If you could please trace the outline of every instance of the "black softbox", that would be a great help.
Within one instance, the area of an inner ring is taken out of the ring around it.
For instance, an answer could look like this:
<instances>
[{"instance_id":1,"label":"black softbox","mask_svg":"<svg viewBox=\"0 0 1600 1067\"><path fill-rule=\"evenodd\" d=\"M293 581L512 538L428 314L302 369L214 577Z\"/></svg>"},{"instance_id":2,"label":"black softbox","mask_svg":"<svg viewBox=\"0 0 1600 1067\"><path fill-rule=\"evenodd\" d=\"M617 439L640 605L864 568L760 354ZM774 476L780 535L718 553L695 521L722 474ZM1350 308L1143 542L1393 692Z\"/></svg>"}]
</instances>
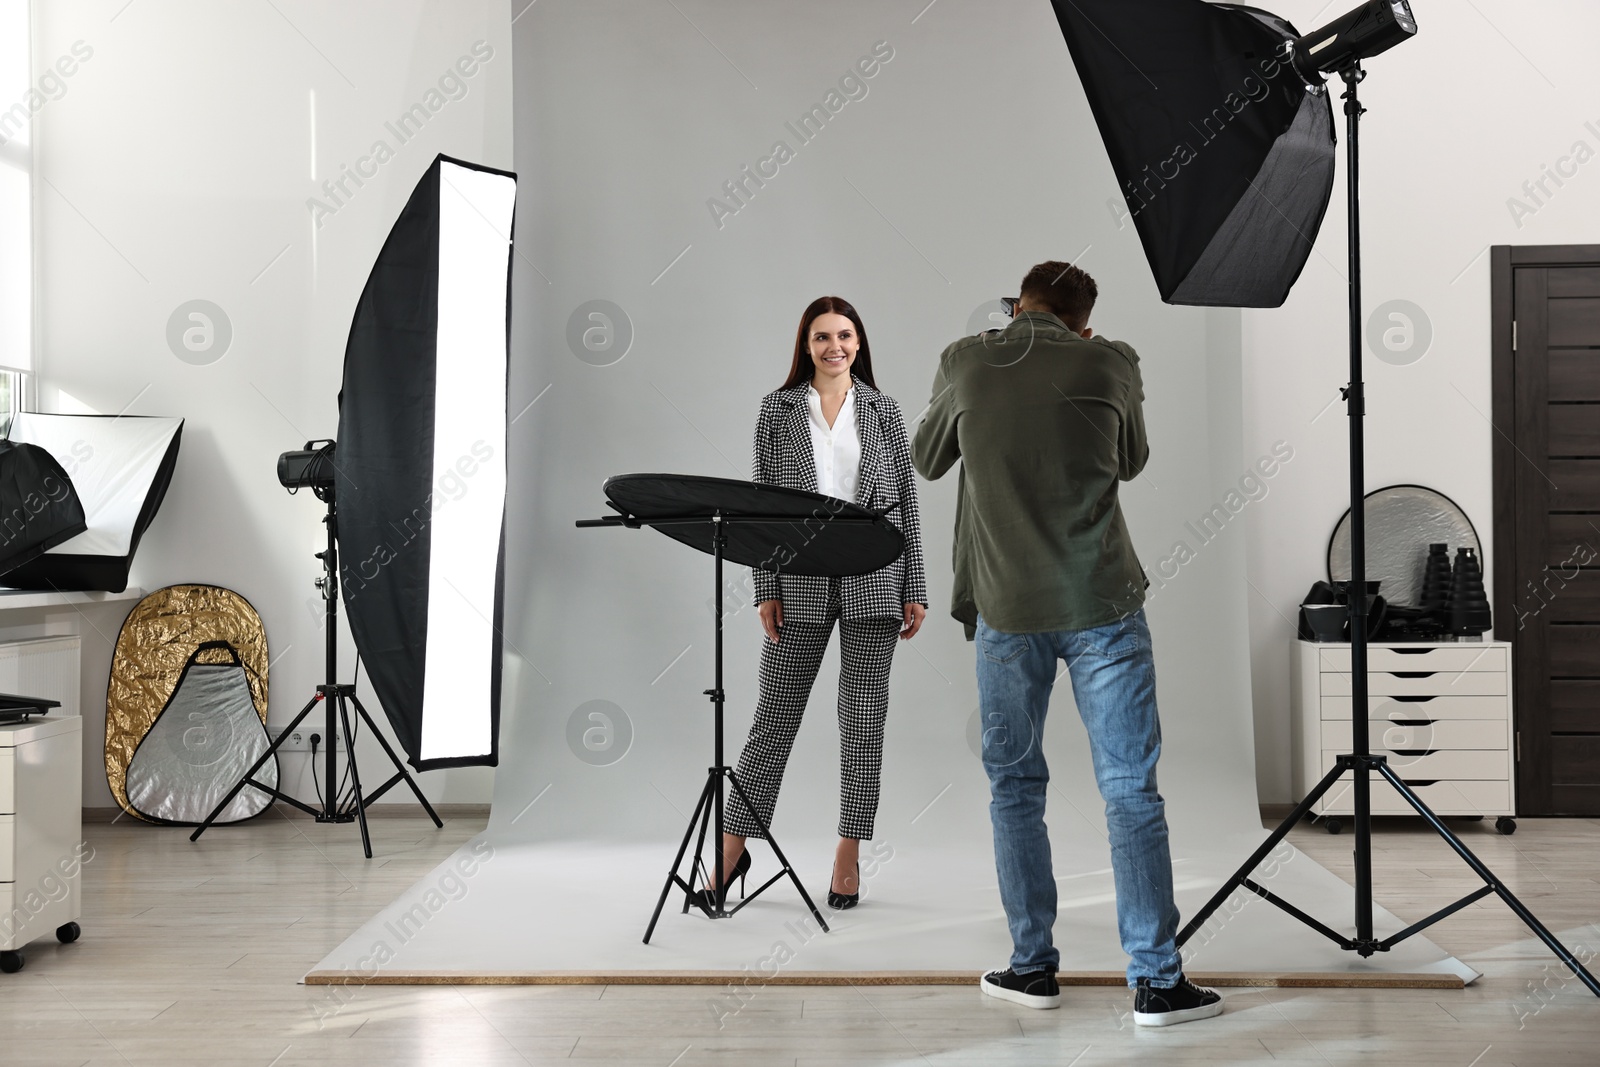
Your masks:
<instances>
[{"instance_id":1,"label":"black softbox","mask_svg":"<svg viewBox=\"0 0 1600 1067\"><path fill-rule=\"evenodd\" d=\"M0 585L31 590L122 592L127 586L132 560L142 537L158 512L175 470L184 420L176 417L75 415L18 412L13 419L9 439L42 447L64 468L80 501L86 526L80 534L49 548L45 553L0 577Z\"/></svg>"},{"instance_id":2,"label":"black softbox","mask_svg":"<svg viewBox=\"0 0 1600 1067\"><path fill-rule=\"evenodd\" d=\"M71 480L62 465L45 449L36 445L5 440L0 442L0 574L14 570L86 530L85 514Z\"/></svg>"},{"instance_id":3,"label":"black softbox","mask_svg":"<svg viewBox=\"0 0 1600 1067\"><path fill-rule=\"evenodd\" d=\"M411 764L419 769L497 763L503 597L506 408L514 174L438 156L419 182L382 247L356 309L346 350L335 467L335 485L342 591L354 640L380 701Z\"/></svg>"},{"instance_id":4,"label":"black softbox","mask_svg":"<svg viewBox=\"0 0 1600 1067\"><path fill-rule=\"evenodd\" d=\"M1187 305L1269 307L1281 306L1308 257L1330 197L1334 175L1335 134L1328 94L1310 89L1285 57L1284 45L1299 35L1287 21L1259 9L1189 0L1054 0L1055 11L1164 302Z\"/></svg>"}]
</instances>

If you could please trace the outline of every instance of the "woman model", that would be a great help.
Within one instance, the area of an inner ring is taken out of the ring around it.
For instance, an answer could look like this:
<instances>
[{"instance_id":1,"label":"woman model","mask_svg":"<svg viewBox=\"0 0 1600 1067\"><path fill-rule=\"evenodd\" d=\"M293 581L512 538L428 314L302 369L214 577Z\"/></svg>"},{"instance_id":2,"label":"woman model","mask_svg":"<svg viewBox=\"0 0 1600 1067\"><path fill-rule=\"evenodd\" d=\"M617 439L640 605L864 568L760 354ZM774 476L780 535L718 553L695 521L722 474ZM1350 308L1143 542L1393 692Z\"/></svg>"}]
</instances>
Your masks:
<instances>
[{"instance_id":1,"label":"woman model","mask_svg":"<svg viewBox=\"0 0 1600 1067\"><path fill-rule=\"evenodd\" d=\"M841 657L838 706L841 770L839 836L827 903L836 910L855 906L859 899L859 842L871 838L877 809L890 668L896 640L914 637L924 620L927 602L915 482L906 427L896 401L875 387L868 341L858 312L840 297L823 297L809 304L800 320L791 368L784 386L764 397L755 434L752 478L756 482L821 493L879 510L898 503L890 516L906 537L901 558L871 574L839 578L786 575L754 570L755 598L765 635L759 669L759 698L753 723L737 767L738 778L762 818L759 826L738 794L729 798L724 820L725 881L741 878L751 865L745 838L763 836L760 825L770 825L785 766L835 621L839 622Z\"/></svg>"}]
</instances>

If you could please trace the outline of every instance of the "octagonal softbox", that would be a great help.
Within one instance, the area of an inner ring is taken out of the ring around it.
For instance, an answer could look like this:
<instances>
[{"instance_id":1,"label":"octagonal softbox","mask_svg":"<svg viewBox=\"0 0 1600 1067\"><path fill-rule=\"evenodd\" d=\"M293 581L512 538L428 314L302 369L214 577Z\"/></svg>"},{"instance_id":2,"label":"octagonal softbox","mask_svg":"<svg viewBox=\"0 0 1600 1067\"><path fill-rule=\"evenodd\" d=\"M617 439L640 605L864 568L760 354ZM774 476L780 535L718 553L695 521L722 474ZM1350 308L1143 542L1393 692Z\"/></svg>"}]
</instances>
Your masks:
<instances>
[{"instance_id":1,"label":"octagonal softbox","mask_svg":"<svg viewBox=\"0 0 1600 1067\"><path fill-rule=\"evenodd\" d=\"M439 155L421 178L382 247L357 307L346 350L334 473L342 590L352 633L376 693L410 762L416 769L497 763L503 593L506 409L514 175Z\"/></svg>"}]
</instances>

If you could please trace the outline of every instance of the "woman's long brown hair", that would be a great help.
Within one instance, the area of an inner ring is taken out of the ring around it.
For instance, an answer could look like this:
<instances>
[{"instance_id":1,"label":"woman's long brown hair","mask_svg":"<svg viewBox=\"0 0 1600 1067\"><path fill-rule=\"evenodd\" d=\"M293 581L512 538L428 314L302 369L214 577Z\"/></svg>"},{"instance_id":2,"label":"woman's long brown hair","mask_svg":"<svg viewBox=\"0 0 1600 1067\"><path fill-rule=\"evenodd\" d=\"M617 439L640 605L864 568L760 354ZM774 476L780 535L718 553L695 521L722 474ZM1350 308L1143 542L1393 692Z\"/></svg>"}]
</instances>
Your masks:
<instances>
[{"instance_id":1,"label":"woman's long brown hair","mask_svg":"<svg viewBox=\"0 0 1600 1067\"><path fill-rule=\"evenodd\" d=\"M816 369L809 352L808 335L813 322L823 314L834 313L842 315L851 321L858 335L859 347L850 371L869 386L877 389L872 371L869 342L860 316L850 303L837 296L824 296L813 301L804 311L797 332L793 360L788 377L780 388L787 389L812 380Z\"/></svg>"}]
</instances>

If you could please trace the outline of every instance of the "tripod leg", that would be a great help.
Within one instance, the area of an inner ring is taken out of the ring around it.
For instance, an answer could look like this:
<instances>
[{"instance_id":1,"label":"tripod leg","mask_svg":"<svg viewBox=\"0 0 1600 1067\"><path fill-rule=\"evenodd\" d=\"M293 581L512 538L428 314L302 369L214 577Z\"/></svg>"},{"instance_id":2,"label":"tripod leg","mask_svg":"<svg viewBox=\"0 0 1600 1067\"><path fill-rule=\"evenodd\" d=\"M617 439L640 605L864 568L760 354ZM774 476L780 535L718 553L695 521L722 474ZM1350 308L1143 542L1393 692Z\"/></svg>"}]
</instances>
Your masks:
<instances>
[{"instance_id":1,"label":"tripod leg","mask_svg":"<svg viewBox=\"0 0 1600 1067\"><path fill-rule=\"evenodd\" d=\"M1600 983L1583 965L1498 878L1425 804L1391 767L1384 763L1376 769L1458 855L1507 905L1534 933L1583 983L1595 996L1600 996Z\"/></svg>"},{"instance_id":2,"label":"tripod leg","mask_svg":"<svg viewBox=\"0 0 1600 1067\"><path fill-rule=\"evenodd\" d=\"M696 879L705 871L706 875L704 882L706 888L715 889L718 880L706 871L703 860L704 844L711 818L713 807L720 799L714 786L715 778L714 774L708 778L706 801L703 811L697 808L697 812L700 816L700 826L691 860L690 892L686 894L681 914L687 914L690 906L693 888ZM721 861L719 849L718 863L720 868Z\"/></svg>"},{"instance_id":3,"label":"tripod leg","mask_svg":"<svg viewBox=\"0 0 1600 1067\"><path fill-rule=\"evenodd\" d=\"M370 730L429 816L438 828L442 828L442 821L388 742L356 695L351 693L349 699L354 705L361 719L366 722Z\"/></svg>"},{"instance_id":4,"label":"tripod leg","mask_svg":"<svg viewBox=\"0 0 1600 1067\"><path fill-rule=\"evenodd\" d=\"M1208 902L1188 923L1177 936L1176 944L1181 948L1248 877L1296 824L1308 814L1313 806L1348 769L1342 766L1335 766L1324 777Z\"/></svg>"},{"instance_id":5,"label":"tripod leg","mask_svg":"<svg viewBox=\"0 0 1600 1067\"><path fill-rule=\"evenodd\" d=\"M372 852L368 826L354 748L354 738L351 730L349 717L345 702L345 694L341 691L336 697L341 731L345 740L348 765L352 782L356 815L360 828L365 858L372 859Z\"/></svg>"},{"instance_id":6,"label":"tripod leg","mask_svg":"<svg viewBox=\"0 0 1600 1067\"><path fill-rule=\"evenodd\" d=\"M702 821L701 816L712 790L712 784L709 776L692 814L679 849L669 870L659 898L643 939L644 944L648 944L658 921L694 832L696 824ZM691 887L693 883L693 873L691 872Z\"/></svg>"},{"instance_id":7,"label":"tripod leg","mask_svg":"<svg viewBox=\"0 0 1600 1067\"><path fill-rule=\"evenodd\" d=\"M742 800L796 888L799 894L817 921L824 932L830 932L827 923L778 845L770 830L757 809L744 790L733 768L724 768L725 772L734 789Z\"/></svg>"},{"instance_id":8,"label":"tripod leg","mask_svg":"<svg viewBox=\"0 0 1600 1067\"><path fill-rule=\"evenodd\" d=\"M268 747L264 753L189 837L192 842L197 840L205 830L209 829L224 810L251 780L256 772L270 759L285 742L299 724L314 708L318 699L314 697Z\"/></svg>"}]
</instances>

